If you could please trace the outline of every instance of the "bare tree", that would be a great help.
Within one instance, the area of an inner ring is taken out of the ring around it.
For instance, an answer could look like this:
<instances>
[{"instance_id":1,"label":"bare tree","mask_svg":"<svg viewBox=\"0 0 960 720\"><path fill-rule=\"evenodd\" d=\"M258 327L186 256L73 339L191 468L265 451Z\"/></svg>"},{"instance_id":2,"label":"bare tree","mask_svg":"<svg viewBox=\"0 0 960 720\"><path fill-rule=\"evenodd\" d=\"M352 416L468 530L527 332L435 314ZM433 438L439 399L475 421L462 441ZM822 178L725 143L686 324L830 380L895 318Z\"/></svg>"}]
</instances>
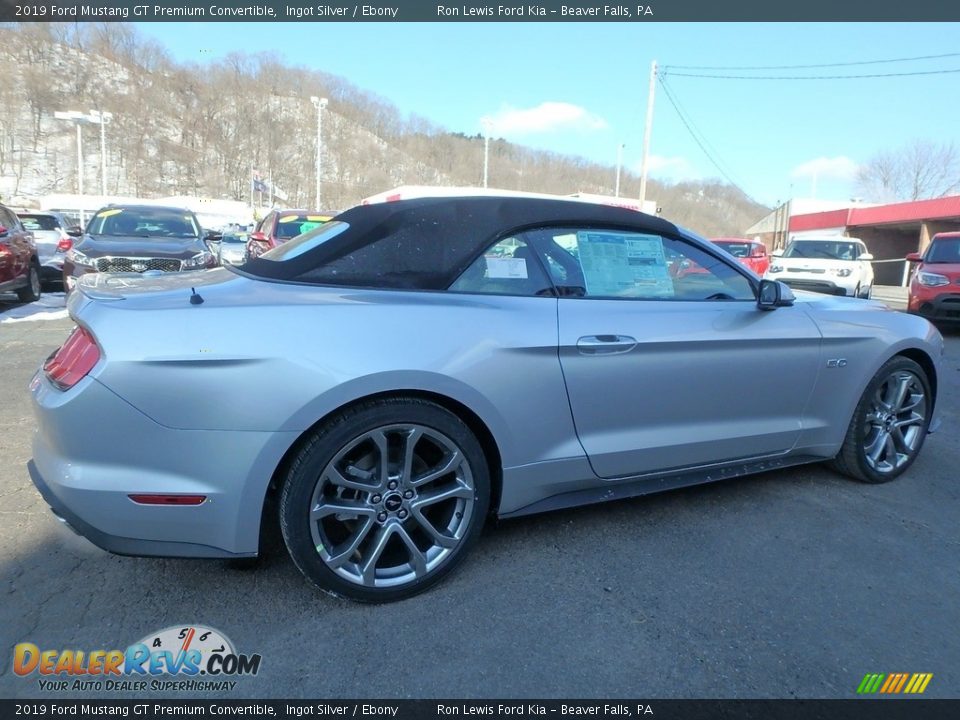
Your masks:
<instances>
[{"instance_id":1,"label":"bare tree","mask_svg":"<svg viewBox=\"0 0 960 720\"><path fill-rule=\"evenodd\" d=\"M945 196L960 189L960 152L953 143L936 143L929 141L916 140L903 147L879 152L859 168L857 179L858 190L870 199L882 202L918 200Z\"/></svg>"}]
</instances>

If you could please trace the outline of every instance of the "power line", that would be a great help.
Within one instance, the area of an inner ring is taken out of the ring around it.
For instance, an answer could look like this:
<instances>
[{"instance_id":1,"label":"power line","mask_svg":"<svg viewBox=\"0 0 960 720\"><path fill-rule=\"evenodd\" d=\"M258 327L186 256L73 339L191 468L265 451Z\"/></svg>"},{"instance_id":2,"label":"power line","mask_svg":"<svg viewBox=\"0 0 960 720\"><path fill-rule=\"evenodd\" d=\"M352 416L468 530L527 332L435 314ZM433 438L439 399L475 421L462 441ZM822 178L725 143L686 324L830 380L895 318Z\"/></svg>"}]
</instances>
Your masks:
<instances>
[{"instance_id":1,"label":"power line","mask_svg":"<svg viewBox=\"0 0 960 720\"><path fill-rule=\"evenodd\" d=\"M724 170L719 161L715 159L705 145L705 137L702 142L701 139L691 126L691 123L680 108L670 89L665 82L662 76L658 73L657 78L668 100L673 107L681 121L694 140L707 158L728 182L736 188L747 197L749 196L738 183L731 178L730 174Z\"/></svg>"},{"instance_id":2,"label":"power line","mask_svg":"<svg viewBox=\"0 0 960 720\"><path fill-rule=\"evenodd\" d=\"M663 66L664 70L674 69L687 70L775 70L798 69L809 69L853 66L917 61L953 57L959 57L960 53L945 53L945 54L874 60L802 65L756 66L693 66L667 65Z\"/></svg>"},{"instance_id":3,"label":"power line","mask_svg":"<svg viewBox=\"0 0 960 720\"><path fill-rule=\"evenodd\" d=\"M826 75L792 76L742 75L702 74L677 72L664 73L677 77L685 77L719 79L764 80L826 80L882 78L960 73L960 68L951 69L894 73L865 74L851 75Z\"/></svg>"}]
</instances>

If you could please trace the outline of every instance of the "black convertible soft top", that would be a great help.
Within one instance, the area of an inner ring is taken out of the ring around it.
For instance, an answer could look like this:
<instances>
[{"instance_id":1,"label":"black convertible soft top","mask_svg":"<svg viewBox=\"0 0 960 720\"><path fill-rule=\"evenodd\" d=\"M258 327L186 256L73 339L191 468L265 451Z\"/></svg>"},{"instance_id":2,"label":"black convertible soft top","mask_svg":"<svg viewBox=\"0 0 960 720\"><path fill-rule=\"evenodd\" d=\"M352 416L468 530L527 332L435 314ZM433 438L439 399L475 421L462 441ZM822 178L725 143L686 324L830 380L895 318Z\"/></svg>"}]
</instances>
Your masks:
<instances>
[{"instance_id":1,"label":"black convertible soft top","mask_svg":"<svg viewBox=\"0 0 960 720\"><path fill-rule=\"evenodd\" d=\"M501 196L466 196L462 197L424 198L357 206L334 217L329 224L330 232L341 226L335 223L347 223L349 227L305 252L281 260L254 258L241 267L242 272L267 279L376 288L445 289L487 248L498 239L535 227L608 228L676 236L676 226L662 219L628 209L573 200Z\"/></svg>"}]
</instances>

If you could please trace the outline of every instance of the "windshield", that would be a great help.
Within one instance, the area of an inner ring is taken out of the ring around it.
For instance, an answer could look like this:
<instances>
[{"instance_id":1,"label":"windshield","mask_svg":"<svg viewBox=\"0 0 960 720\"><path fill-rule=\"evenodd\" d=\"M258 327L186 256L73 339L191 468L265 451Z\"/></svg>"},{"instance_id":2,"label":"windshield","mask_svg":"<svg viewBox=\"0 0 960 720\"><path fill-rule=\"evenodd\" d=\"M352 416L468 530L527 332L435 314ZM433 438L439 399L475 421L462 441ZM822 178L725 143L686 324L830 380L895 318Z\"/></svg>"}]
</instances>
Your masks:
<instances>
[{"instance_id":1,"label":"windshield","mask_svg":"<svg viewBox=\"0 0 960 720\"><path fill-rule=\"evenodd\" d=\"M183 238L200 237L200 230L194 217L187 211L169 208L106 208L97 212L86 226L86 233L101 236L172 237Z\"/></svg>"},{"instance_id":2,"label":"windshield","mask_svg":"<svg viewBox=\"0 0 960 720\"><path fill-rule=\"evenodd\" d=\"M34 215L23 214L19 216L25 229L31 231L54 231L60 228L60 224L54 216L50 215L44 215L40 214Z\"/></svg>"},{"instance_id":3,"label":"windshield","mask_svg":"<svg viewBox=\"0 0 960 720\"><path fill-rule=\"evenodd\" d=\"M260 260L282 261L294 258L322 244L335 237L350 227L348 223L337 221L322 223L299 235L293 240L277 247L261 255Z\"/></svg>"},{"instance_id":4,"label":"windshield","mask_svg":"<svg viewBox=\"0 0 960 720\"><path fill-rule=\"evenodd\" d=\"M960 237L955 238L943 238L935 240L931 245L924 261L926 263L960 263Z\"/></svg>"},{"instance_id":5,"label":"windshield","mask_svg":"<svg viewBox=\"0 0 960 720\"><path fill-rule=\"evenodd\" d=\"M714 243L732 255L739 258L745 258L750 256L751 243L721 242Z\"/></svg>"},{"instance_id":6,"label":"windshield","mask_svg":"<svg viewBox=\"0 0 960 720\"><path fill-rule=\"evenodd\" d=\"M311 230L325 223L330 220L330 216L309 214L292 214L290 215L281 215L278 219L275 236L280 239L289 239Z\"/></svg>"},{"instance_id":7,"label":"windshield","mask_svg":"<svg viewBox=\"0 0 960 720\"><path fill-rule=\"evenodd\" d=\"M789 258L804 258L845 260L852 261L858 258L857 243L848 241L794 240L789 245L782 256Z\"/></svg>"}]
</instances>

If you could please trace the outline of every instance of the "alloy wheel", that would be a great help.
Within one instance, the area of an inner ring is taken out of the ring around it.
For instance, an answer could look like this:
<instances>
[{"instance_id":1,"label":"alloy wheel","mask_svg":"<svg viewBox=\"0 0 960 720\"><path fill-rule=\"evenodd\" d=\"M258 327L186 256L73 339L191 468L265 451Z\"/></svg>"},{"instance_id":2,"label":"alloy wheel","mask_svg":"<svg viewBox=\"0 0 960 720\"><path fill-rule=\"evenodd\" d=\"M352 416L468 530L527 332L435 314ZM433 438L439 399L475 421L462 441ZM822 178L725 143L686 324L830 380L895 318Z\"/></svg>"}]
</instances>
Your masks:
<instances>
[{"instance_id":1,"label":"alloy wheel","mask_svg":"<svg viewBox=\"0 0 960 720\"><path fill-rule=\"evenodd\" d=\"M443 433L423 425L401 424L378 427L357 437L341 448L320 474L313 491L309 512L310 532L317 555L335 574L356 585L372 588L394 587L420 580L444 562L468 533L476 496L473 473L462 449Z\"/></svg>"},{"instance_id":2,"label":"alloy wheel","mask_svg":"<svg viewBox=\"0 0 960 720\"><path fill-rule=\"evenodd\" d=\"M887 474L897 470L909 462L918 450L922 439L928 413L927 400L922 381L916 374L908 370L897 370L889 375L876 389L865 417L864 434L862 445L867 465L878 473Z\"/></svg>"}]
</instances>

